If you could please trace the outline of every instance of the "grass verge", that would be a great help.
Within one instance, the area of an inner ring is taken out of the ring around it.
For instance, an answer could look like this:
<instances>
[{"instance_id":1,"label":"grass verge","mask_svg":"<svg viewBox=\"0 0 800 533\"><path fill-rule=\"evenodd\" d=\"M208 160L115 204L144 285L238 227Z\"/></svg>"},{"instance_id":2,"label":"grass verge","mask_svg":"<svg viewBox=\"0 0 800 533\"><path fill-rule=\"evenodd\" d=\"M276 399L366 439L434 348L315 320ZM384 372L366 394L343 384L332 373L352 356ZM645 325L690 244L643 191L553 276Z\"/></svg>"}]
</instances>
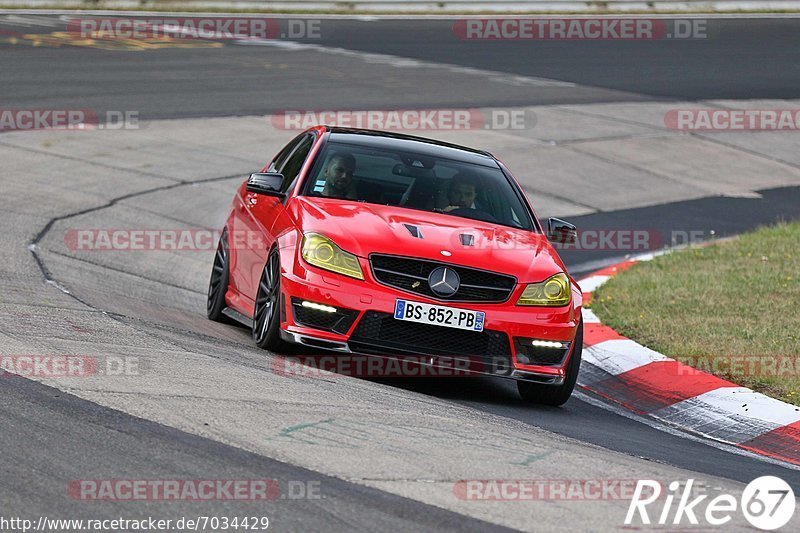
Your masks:
<instances>
[{"instance_id":1,"label":"grass verge","mask_svg":"<svg viewBox=\"0 0 800 533\"><path fill-rule=\"evenodd\" d=\"M620 333L668 356L736 383L800 406L800 221L756 230L733 240L679 251L661 256L652 261L639 263L612 278L594 294L591 307L604 323Z\"/></svg>"}]
</instances>

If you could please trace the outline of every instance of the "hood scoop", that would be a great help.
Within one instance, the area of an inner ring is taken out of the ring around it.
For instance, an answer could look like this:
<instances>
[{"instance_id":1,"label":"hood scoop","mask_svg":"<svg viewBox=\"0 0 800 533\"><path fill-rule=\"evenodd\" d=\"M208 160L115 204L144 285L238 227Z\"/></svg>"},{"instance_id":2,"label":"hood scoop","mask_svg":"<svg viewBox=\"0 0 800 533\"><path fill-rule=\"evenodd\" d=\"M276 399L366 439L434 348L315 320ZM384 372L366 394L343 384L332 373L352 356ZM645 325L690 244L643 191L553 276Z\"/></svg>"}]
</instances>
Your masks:
<instances>
[{"instance_id":1,"label":"hood scoop","mask_svg":"<svg viewBox=\"0 0 800 533\"><path fill-rule=\"evenodd\" d=\"M413 237L420 239L424 239L424 238L419 227L409 224L403 224L403 225L409 232Z\"/></svg>"},{"instance_id":2,"label":"hood scoop","mask_svg":"<svg viewBox=\"0 0 800 533\"><path fill-rule=\"evenodd\" d=\"M464 246L474 246L474 235L468 234L460 234L459 236L461 245Z\"/></svg>"}]
</instances>

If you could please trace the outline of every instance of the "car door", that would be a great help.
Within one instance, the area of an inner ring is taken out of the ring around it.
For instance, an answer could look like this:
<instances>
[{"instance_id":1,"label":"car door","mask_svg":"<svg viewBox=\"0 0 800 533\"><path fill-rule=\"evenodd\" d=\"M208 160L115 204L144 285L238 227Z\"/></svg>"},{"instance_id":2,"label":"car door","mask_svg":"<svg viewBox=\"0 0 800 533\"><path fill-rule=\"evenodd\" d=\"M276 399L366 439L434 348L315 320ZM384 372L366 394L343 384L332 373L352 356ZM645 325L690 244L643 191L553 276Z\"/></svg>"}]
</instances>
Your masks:
<instances>
[{"instance_id":1,"label":"car door","mask_svg":"<svg viewBox=\"0 0 800 533\"><path fill-rule=\"evenodd\" d=\"M275 222L284 215L284 202L280 198L243 191L243 215L241 219L242 228L249 239L249 244L243 247L240 254L242 270L247 278L244 282L243 292L249 299L254 301L259 280L267 258L267 253L275 241ZM279 172L284 175L284 183L282 192L287 193L297 178L314 145L317 136L310 132L301 135L288 145L289 150L283 151L267 169L271 172ZM259 239L252 238L257 235Z\"/></svg>"},{"instance_id":2,"label":"car door","mask_svg":"<svg viewBox=\"0 0 800 533\"><path fill-rule=\"evenodd\" d=\"M256 255L248 250L247 238L251 229L250 217L246 205L249 199L245 197L246 191L243 184L237 191L234 203L233 215L231 219L231 235L229 235L230 259L230 278L229 282L235 289L236 293L247 301L251 300L251 275L250 271ZM283 164L297 146L301 139L302 135L292 140L274 158L266 170L271 172Z\"/></svg>"}]
</instances>

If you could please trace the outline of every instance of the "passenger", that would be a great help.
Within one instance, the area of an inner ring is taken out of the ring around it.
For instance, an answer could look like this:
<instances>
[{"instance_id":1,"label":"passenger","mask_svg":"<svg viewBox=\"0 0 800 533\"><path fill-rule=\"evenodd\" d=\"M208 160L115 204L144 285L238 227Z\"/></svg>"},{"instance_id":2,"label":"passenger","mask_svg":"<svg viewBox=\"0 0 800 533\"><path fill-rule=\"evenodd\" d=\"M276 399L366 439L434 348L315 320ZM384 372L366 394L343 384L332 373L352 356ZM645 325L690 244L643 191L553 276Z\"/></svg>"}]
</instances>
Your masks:
<instances>
[{"instance_id":1,"label":"passenger","mask_svg":"<svg viewBox=\"0 0 800 533\"><path fill-rule=\"evenodd\" d=\"M354 200L357 199L357 194L356 185L353 177L356 167L356 162L354 156L348 153L339 152L334 154L329 158L328 162L323 171L323 176L325 180L325 184L321 194L326 197L350 199Z\"/></svg>"},{"instance_id":2,"label":"passenger","mask_svg":"<svg viewBox=\"0 0 800 533\"><path fill-rule=\"evenodd\" d=\"M447 192L448 206L443 209L446 213L457 209L477 209L475 202L477 196L477 192L479 180L476 176L465 172L459 172L452 178Z\"/></svg>"}]
</instances>

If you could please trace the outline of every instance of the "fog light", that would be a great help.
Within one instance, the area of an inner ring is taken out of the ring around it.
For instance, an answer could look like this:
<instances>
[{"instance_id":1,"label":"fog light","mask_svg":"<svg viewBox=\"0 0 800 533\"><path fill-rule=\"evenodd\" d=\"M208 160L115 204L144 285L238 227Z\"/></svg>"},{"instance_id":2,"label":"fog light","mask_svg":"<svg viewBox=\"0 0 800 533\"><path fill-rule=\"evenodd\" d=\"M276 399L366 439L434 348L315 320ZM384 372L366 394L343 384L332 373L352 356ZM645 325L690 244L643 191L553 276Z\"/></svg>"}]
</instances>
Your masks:
<instances>
[{"instance_id":1,"label":"fog light","mask_svg":"<svg viewBox=\"0 0 800 533\"><path fill-rule=\"evenodd\" d=\"M308 301L302 301L301 306L325 312L334 313L338 310L334 307L326 305Z\"/></svg>"},{"instance_id":2,"label":"fog light","mask_svg":"<svg viewBox=\"0 0 800 533\"><path fill-rule=\"evenodd\" d=\"M514 337L514 345L518 364L526 365L549 366L553 366L562 364L569 350L571 342L528 338Z\"/></svg>"},{"instance_id":3,"label":"fog light","mask_svg":"<svg viewBox=\"0 0 800 533\"><path fill-rule=\"evenodd\" d=\"M535 347L550 348L565 348L567 343L562 343L562 342L533 339L530 342L531 345Z\"/></svg>"}]
</instances>

